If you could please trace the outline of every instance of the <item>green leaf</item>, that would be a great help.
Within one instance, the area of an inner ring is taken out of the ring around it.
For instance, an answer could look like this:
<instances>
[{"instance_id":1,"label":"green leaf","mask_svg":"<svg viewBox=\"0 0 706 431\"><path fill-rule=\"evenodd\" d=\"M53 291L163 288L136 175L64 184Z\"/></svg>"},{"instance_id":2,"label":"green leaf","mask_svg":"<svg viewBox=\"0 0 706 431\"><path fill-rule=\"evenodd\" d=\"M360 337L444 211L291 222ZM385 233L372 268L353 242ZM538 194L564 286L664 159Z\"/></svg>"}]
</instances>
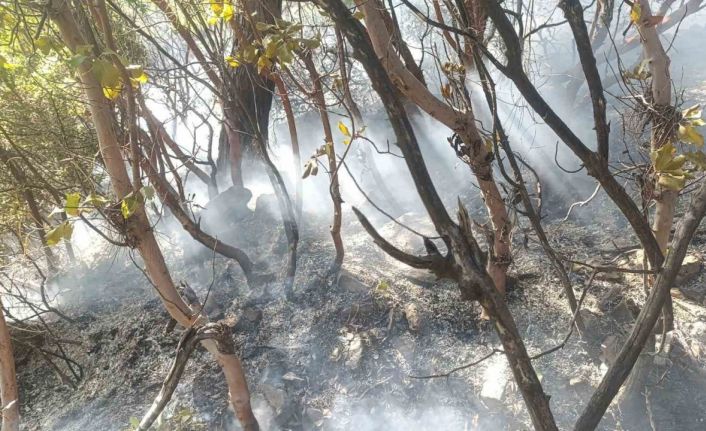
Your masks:
<instances>
[{"instance_id":1,"label":"green leaf","mask_svg":"<svg viewBox=\"0 0 706 431\"><path fill-rule=\"evenodd\" d=\"M688 161L692 163L696 170L702 171L706 171L706 154L700 151L690 152L684 153L684 155Z\"/></svg>"},{"instance_id":2,"label":"green leaf","mask_svg":"<svg viewBox=\"0 0 706 431\"><path fill-rule=\"evenodd\" d=\"M662 146L658 149L651 152L650 156L653 163L654 168L656 172L661 172L667 169L667 168L674 157L676 150L671 143Z\"/></svg>"},{"instance_id":3,"label":"green leaf","mask_svg":"<svg viewBox=\"0 0 706 431\"><path fill-rule=\"evenodd\" d=\"M122 82L119 71L113 63L107 60L99 59L93 62L92 71L102 86L105 97L111 100L117 99L122 89Z\"/></svg>"},{"instance_id":4,"label":"green leaf","mask_svg":"<svg viewBox=\"0 0 706 431\"><path fill-rule=\"evenodd\" d=\"M257 22L255 26L256 26L257 31L264 32L268 31L274 28L275 27L271 24L266 23L262 22Z\"/></svg>"},{"instance_id":5,"label":"green leaf","mask_svg":"<svg viewBox=\"0 0 706 431\"><path fill-rule=\"evenodd\" d=\"M39 38L34 41L35 46L45 55L47 55L50 53L53 46L51 39L49 36L40 36Z\"/></svg>"},{"instance_id":6,"label":"green leaf","mask_svg":"<svg viewBox=\"0 0 706 431\"><path fill-rule=\"evenodd\" d=\"M82 209L91 208L101 208L107 204L108 200L104 197L93 192L93 193L89 194L86 198L81 204Z\"/></svg>"},{"instance_id":7,"label":"green leaf","mask_svg":"<svg viewBox=\"0 0 706 431\"><path fill-rule=\"evenodd\" d=\"M80 212L80 206L81 194L78 192L66 194L66 201L64 211L65 209L66 214L70 216L75 217L79 216Z\"/></svg>"},{"instance_id":8,"label":"green leaf","mask_svg":"<svg viewBox=\"0 0 706 431\"><path fill-rule=\"evenodd\" d=\"M84 54L78 53L69 58L68 63L69 66L74 69L79 67L82 64L88 59L88 56Z\"/></svg>"},{"instance_id":9,"label":"green leaf","mask_svg":"<svg viewBox=\"0 0 706 431\"><path fill-rule=\"evenodd\" d=\"M150 200L154 198L155 194L155 189L151 186L144 186L140 189L142 194L146 200Z\"/></svg>"}]
</instances>

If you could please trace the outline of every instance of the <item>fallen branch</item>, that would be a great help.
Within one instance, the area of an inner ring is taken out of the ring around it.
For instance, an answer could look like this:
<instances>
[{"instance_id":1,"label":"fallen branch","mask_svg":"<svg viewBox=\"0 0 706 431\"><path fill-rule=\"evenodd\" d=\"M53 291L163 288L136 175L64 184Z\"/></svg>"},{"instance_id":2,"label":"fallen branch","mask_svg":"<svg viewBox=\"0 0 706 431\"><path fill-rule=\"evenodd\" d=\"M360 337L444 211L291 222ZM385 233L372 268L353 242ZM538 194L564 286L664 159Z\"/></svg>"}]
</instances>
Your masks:
<instances>
[{"instance_id":1,"label":"fallen branch","mask_svg":"<svg viewBox=\"0 0 706 431\"><path fill-rule=\"evenodd\" d=\"M616 272L638 274L654 274L659 271L653 270L623 268L615 266L609 266L595 265L583 262L567 259L563 259L570 263L586 267L591 269L595 272L599 273L606 272Z\"/></svg>"},{"instance_id":2,"label":"fallen branch","mask_svg":"<svg viewBox=\"0 0 706 431\"><path fill-rule=\"evenodd\" d=\"M421 376L408 376L409 378L416 379L429 379L445 377L447 378L454 373L477 365L493 356L497 353L505 353L501 350L497 349L493 349L493 350L479 359L473 362L455 368L445 373L431 375Z\"/></svg>"},{"instance_id":3,"label":"fallen branch","mask_svg":"<svg viewBox=\"0 0 706 431\"><path fill-rule=\"evenodd\" d=\"M567 221L571 213L576 206L581 207L585 206L593 200L596 196L601 188L601 184L599 183L596 187L594 191L586 200L574 203L570 206L566 215L562 221L564 222Z\"/></svg>"},{"instance_id":4,"label":"fallen branch","mask_svg":"<svg viewBox=\"0 0 706 431\"><path fill-rule=\"evenodd\" d=\"M440 278L446 278L455 279L457 275L452 261L448 256L444 256L432 248L433 244L427 237L423 238L428 251L434 252L424 256L418 256L407 253L396 247L380 235L365 216L356 207L351 208L363 227L377 245L386 253L395 259L409 266L420 269L425 269L430 271Z\"/></svg>"},{"instance_id":5,"label":"fallen branch","mask_svg":"<svg viewBox=\"0 0 706 431\"><path fill-rule=\"evenodd\" d=\"M148 430L169 402L179 382L189 358L191 354L199 343L205 340L215 340L219 345L225 341L221 338L228 332L222 328L226 325L222 323L209 323L197 329L192 327L185 330L178 344L176 355L169 372L166 377L160 391L149 410L145 414L137 427L137 431L144 431Z\"/></svg>"}]
</instances>

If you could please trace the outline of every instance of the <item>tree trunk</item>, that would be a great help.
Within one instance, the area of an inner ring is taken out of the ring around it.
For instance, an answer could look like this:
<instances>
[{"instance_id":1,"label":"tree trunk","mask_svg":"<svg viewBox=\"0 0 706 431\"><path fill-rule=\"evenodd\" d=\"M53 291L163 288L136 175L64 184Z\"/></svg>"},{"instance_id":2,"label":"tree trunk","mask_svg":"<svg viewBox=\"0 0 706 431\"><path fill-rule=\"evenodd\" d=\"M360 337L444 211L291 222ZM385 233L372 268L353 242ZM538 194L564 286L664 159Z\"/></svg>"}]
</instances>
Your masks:
<instances>
[{"instance_id":1,"label":"tree trunk","mask_svg":"<svg viewBox=\"0 0 706 431\"><path fill-rule=\"evenodd\" d=\"M127 221L127 240L138 249L146 266L146 272L172 318L185 327L195 324L205 319L192 311L179 294L174 284L143 207L140 207ZM115 130L113 113L109 102L104 96L100 85L92 71L89 62L83 62L79 67L80 76L98 137L100 151L114 191L119 200L133 191L133 186L130 181ZM244 429L250 431L259 429L250 407L248 390L240 361L235 354L220 352L214 344L205 342L204 346L213 354L223 371L228 384L232 405ZM77 47L87 44L79 31L66 0L55 0L50 5L49 15L56 24L66 45L75 52Z\"/></svg>"},{"instance_id":2,"label":"tree trunk","mask_svg":"<svg viewBox=\"0 0 706 431\"><path fill-rule=\"evenodd\" d=\"M676 122L673 118L673 110L671 104L671 93L670 60L663 47L655 26L650 24L651 12L649 1L645 0L639 0L641 11L640 18L636 24L640 34L643 47L644 57L650 59L649 65L651 74L651 99L656 112L653 116L651 136L651 150L655 151L674 140L676 133ZM656 207L653 224L653 228L657 242L662 252L666 253L674 217L674 211L679 192L655 185L659 191L656 200Z\"/></svg>"},{"instance_id":3,"label":"tree trunk","mask_svg":"<svg viewBox=\"0 0 706 431\"><path fill-rule=\"evenodd\" d=\"M467 214L463 208L459 208L460 226L452 221L434 187L426 167L417 141L403 105L396 95L392 80L371 44L362 25L352 17L348 7L340 0L317 0L316 3L320 5L340 24L356 55L366 69L372 84L382 101L418 193L438 233L446 237L458 272L458 281L462 294L467 297L479 296L481 303L495 319L494 323L515 379L526 403L532 422L537 430L558 430L549 405L549 397L545 394L508 308L498 291L482 266L481 251L474 239Z\"/></svg>"},{"instance_id":4,"label":"tree trunk","mask_svg":"<svg viewBox=\"0 0 706 431\"><path fill-rule=\"evenodd\" d=\"M330 231L334 244L336 253L330 273L336 273L340 268L342 264L344 256L344 248L341 236L342 214L342 201L340 190L338 175L338 164L336 158L335 145L322 84L321 83L321 78L312 59L310 51L301 55L303 61L311 79L313 87L313 97L320 116L324 132L325 144L327 149L326 154L328 162L330 184L329 191L333 204L333 219Z\"/></svg>"},{"instance_id":5,"label":"tree trunk","mask_svg":"<svg viewBox=\"0 0 706 431\"><path fill-rule=\"evenodd\" d=\"M459 112L434 96L402 63L390 47L388 41L390 37L386 32L383 17L379 11L383 7L378 0L356 0L356 4L364 13L369 37L377 55L396 87L406 96L431 116L457 133L465 145L464 154L478 182L492 226L491 251L487 264L487 269L499 292L504 296L506 284L506 271L511 261L510 244L511 226L505 205L492 173L492 154L488 152L485 143L476 126L473 111ZM487 317L486 311L483 316Z\"/></svg>"},{"instance_id":6,"label":"tree trunk","mask_svg":"<svg viewBox=\"0 0 706 431\"><path fill-rule=\"evenodd\" d=\"M2 431L19 431L20 422L19 411L19 402L14 359L11 337L9 331L3 312L3 305L0 299L0 395L1 405L0 414L2 417Z\"/></svg>"},{"instance_id":7,"label":"tree trunk","mask_svg":"<svg viewBox=\"0 0 706 431\"><path fill-rule=\"evenodd\" d=\"M15 164L7 150L0 148L0 159L9 171L22 195L29 210L32 221L39 237L42 250L46 258L48 267L53 270L56 266L56 258L54 254L47 244L43 218L38 204L33 193L30 188L26 177L22 171Z\"/></svg>"},{"instance_id":8,"label":"tree trunk","mask_svg":"<svg viewBox=\"0 0 706 431\"><path fill-rule=\"evenodd\" d=\"M280 75L275 72L270 75L270 79L274 81L285 113L289 131L292 150L295 179L295 209L297 222L301 222L303 203L303 188L302 169L300 149L295 117L287 89Z\"/></svg>"}]
</instances>

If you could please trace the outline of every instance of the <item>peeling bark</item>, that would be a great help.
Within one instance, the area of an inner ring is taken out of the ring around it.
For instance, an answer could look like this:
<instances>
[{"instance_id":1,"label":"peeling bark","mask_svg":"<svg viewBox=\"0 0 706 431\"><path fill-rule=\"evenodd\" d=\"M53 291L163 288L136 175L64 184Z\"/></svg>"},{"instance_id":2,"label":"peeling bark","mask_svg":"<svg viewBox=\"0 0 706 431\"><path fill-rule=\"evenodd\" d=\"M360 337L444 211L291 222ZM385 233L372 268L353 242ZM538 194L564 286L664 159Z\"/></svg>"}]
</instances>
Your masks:
<instances>
[{"instance_id":1,"label":"peeling bark","mask_svg":"<svg viewBox=\"0 0 706 431\"><path fill-rule=\"evenodd\" d=\"M140 207L127 221L127 233L129 242L140 252L146 267L146 272L170 315L177 322L186 327L202 323L205 319L194 313L177 291L152 230L143 207ZM112 109L88 63L84 62L79 67L79 73L98 138L100 151L115 194L120 200L133 191L114 126L114 118ZM257 426L249 402L249 395L239 359L233 353L220 351L214 346L205 343L205 347L213 354L223 370L230 392L232 405L244 428L250 430L256 430ZM78 46L86 45L86 41L81 34L72 14L70 5L64 0L54 0L49 7L48 15L56 24L67 47L75 53Z\"/></svg>"},{"instance_id":2,"label":"peeling bark","mask_svg":"<svg viewBox=\"0 0 706 431\"><path fill-rule=\"evenodd\" d=\"M482 253L474 238L467 213L463 207L459 207L459 225L453 222L434 187L424 162L417 140L402 103L395 94L393 81L375 51L362 25L352 17L349 10L341 0L316 0L339 24L354 50L354 54L365 68L376 91L381 98L416 189L431 219L440 235L445 238L454 257L455 264L458 268L458 285L463 295L478 296L482 305L487 309L494 320L494 324L515 379L526 403L531 418L537 430L558 430L548 403L549 397L545 394L508 308L482 264Z\"/></svg>"},{"instance_id":3,"label":"peeling bark","mask_svg":"<svg viewBox=\"0 0 706 431\"><path fill-rule=\"evenodd\" d=\"M0 414L2 417L2 431L19 431L20 424L18 391L16 379L15 365L11 337L9 331L3 312L3 307L0 299L0 398L1 402L0 407Z\"/></svg>"},{"instance_id":4,"label":"peeling bark","mask_svg":"<svg viewBox=\"0 0 706 431\"><path fill-rule=\"evenodd\" d=\"M488 152L484 141L475 124L475 119L472 111L460 112L434 96L403 64L389 45L390 36L386 32L384 23L380 11L383 7L378 0L357 0L357 5L364 12L367 31L376 54L396 88L428 114L457 133L465 145L465 155L476 178L484 200L492 227L492 249L487 264L487 270L502 296L505 292L507 269L511 262L510 241L511 227L504 201L493 177L492 166L492 153Z\"/></svg>"}]
</instances>

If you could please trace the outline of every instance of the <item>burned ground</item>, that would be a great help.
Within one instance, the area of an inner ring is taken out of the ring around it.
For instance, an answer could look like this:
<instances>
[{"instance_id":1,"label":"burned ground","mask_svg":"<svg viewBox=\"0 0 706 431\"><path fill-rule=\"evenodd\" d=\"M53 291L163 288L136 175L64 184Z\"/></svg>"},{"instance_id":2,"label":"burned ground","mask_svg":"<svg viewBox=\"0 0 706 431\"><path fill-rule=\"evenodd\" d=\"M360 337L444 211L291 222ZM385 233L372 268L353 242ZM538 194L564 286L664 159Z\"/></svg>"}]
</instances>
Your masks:
<instances>
[{"instance_id":1,"label":"burned ground","mask_svg":"<svg viewBox=\"0 0 706 431\"><path fill-rule=\"evenodd\" d=\"M397 430L410 429L530 429L529 419L502 355L496 354L475 366L441 377L425 378L476 361L501 346L490 324L479 320L478 304L461 301L457 287L423 272L404 267L376 249L350 215L344 228L348 256L341 276L334 280L325 276L333 253L324 220L309 219L303 231L293 300L286 299L277 280L249 287L236 266L207 252L190 252L179 237L163 241L175 279L188 283L202 299L208 294L206 309L212 318L230 320L251 386L254 408L263 429ZM19 345L16 352L24 430L129 430L131 418L140 417L150 405L168 370L179 339L179 331L164 334L168 318L150 285L125 253L114 252L97 260L91 271L72 275L63 307L73 322L52 318L49 325L72 359L82 366L84 376L73 390L29 345ZM564 348L534 361L561 429L571 427L630 326L632 310L643 298L639 276L605 273L595 281L585 301L583 316L589 328L584 337L573 336ZM706 375L703 358L706 347L706 311L700 269L675 292L677 324L669 360L649 375L647 412L622 412L612 409L603 420L602 429L645 429L674 430L703 430ZM516 251L508 300L531 355L557 345L565 336L571 316L557 280L532 233L515 235ZM157 428L165 430L238 430L227 404L227 389L217 366L204 351L197 351ZM601 258L607 262L634 243L617 217L609 217L599 228L555 220L548 223L550 237L565 256L579 262L592 259L587 250L601 250ZM284 259L281 234L263 212L253 213L234 226L229 239L258 251L261 272L276 274ZM398 225L379 218L380 232L406 250L424 251L421 239ZM420 214L408 213L399 219L423 233L431 227ZM581 295L588 272L575 265L571 274L577 296ZM35 336L27 344L55 352L51 337ZM706 251L706 238L701 233L693 245L695 255ZM590 205L591 211L609 211L600 199Z\"/></svg>"}]
</instances>

